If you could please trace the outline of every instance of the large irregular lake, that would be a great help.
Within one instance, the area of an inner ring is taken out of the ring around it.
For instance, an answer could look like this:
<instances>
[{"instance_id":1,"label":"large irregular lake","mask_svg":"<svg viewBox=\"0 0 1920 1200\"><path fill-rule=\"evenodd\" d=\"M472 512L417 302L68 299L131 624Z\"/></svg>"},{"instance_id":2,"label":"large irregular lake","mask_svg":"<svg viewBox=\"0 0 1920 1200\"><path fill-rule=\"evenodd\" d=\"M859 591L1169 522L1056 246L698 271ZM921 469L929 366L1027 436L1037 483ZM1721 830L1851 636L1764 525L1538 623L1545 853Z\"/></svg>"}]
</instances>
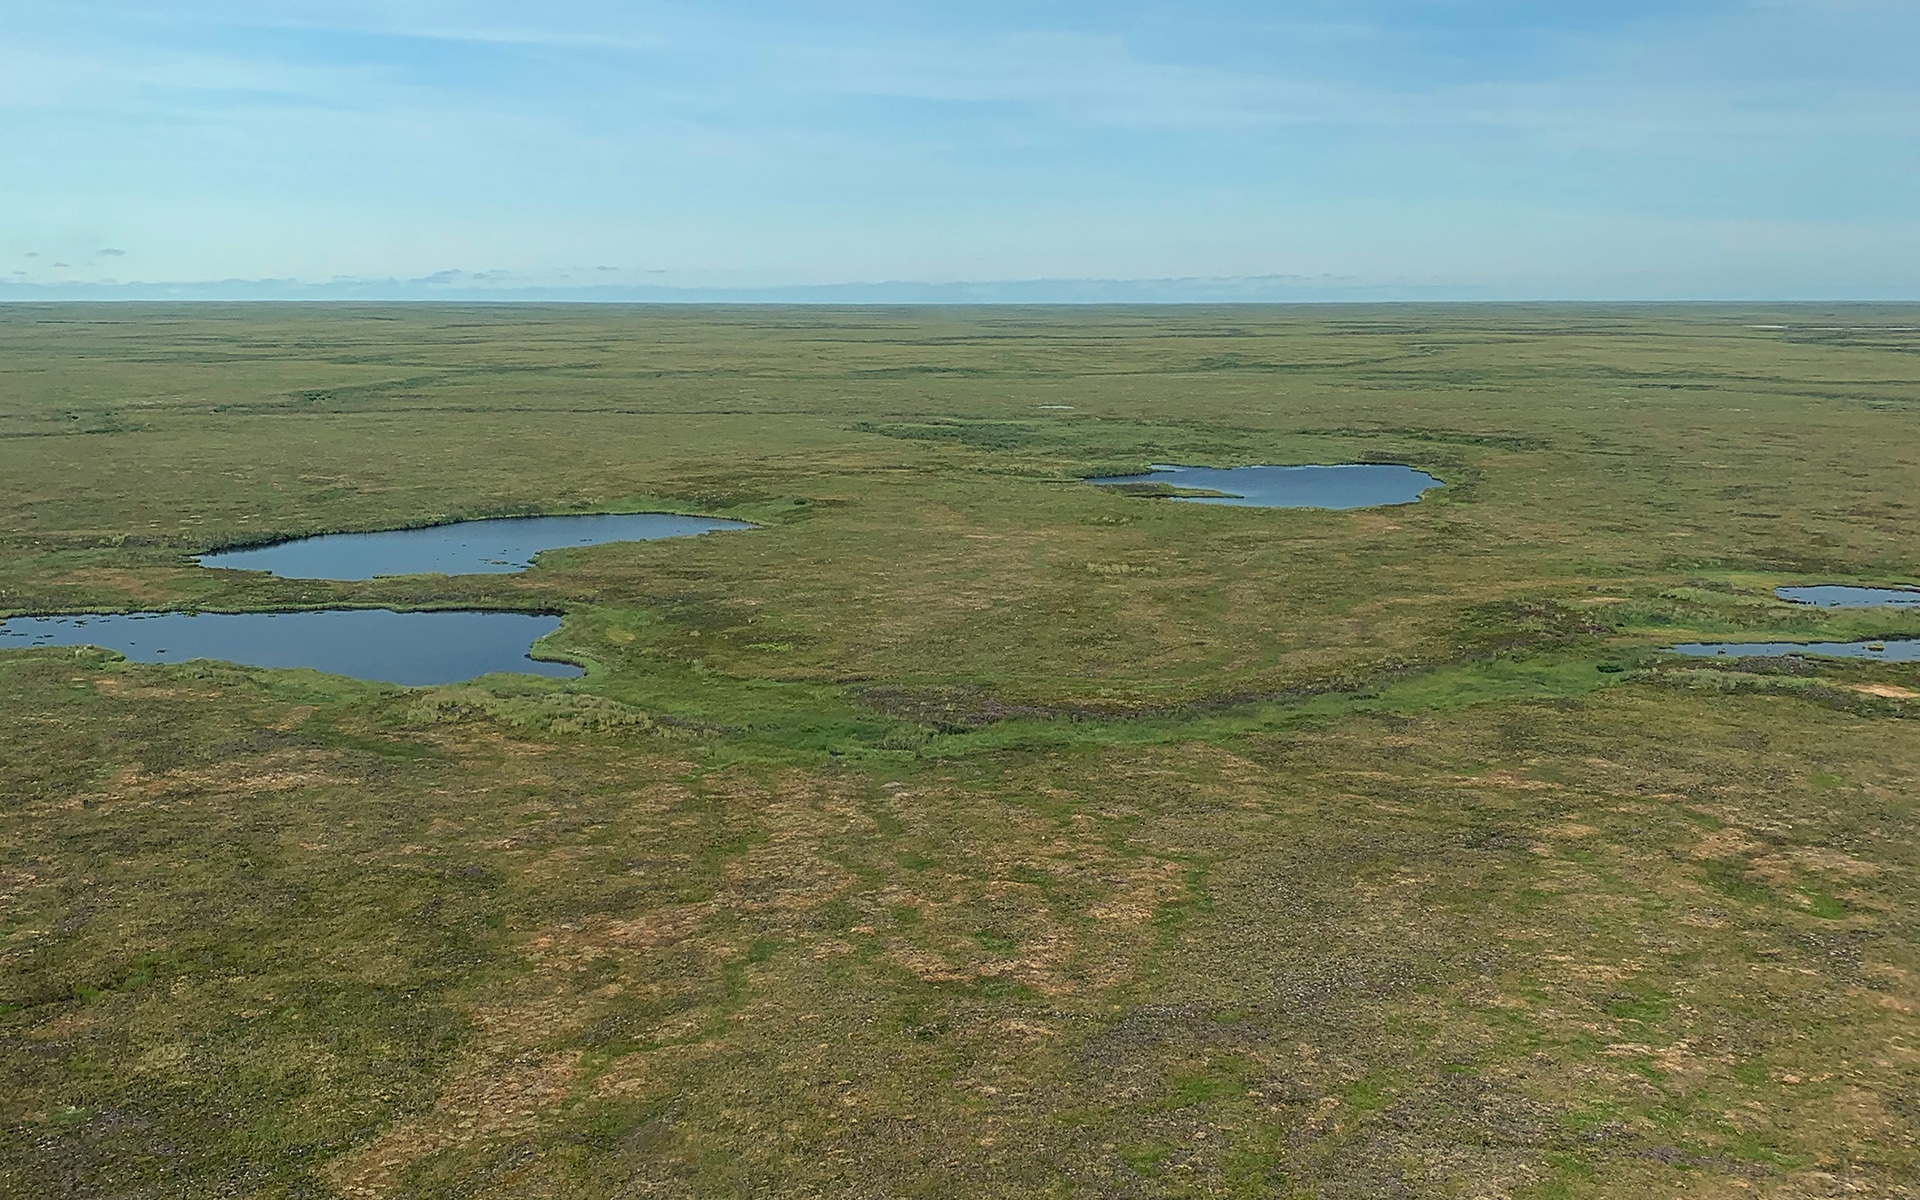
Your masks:
<instances>
[{"instance_id":1,"label":"large irregular lake","mask_svg":"<svg viewBox=\"0 0 1920 1200\"><path fill-rule=\"evenodd\" d=\"M178 663L203 658L267 668L306 668L367 680L414 686L448 684L499 671L572 678L585 673L573 664L538 661L528 655L533 642L560 627L559 617L512 613L457 611L415 612L369 609L237 614L158 613L14 618L0 622L0 650L48 646L98 646L142 663Z\"/></svg>"},{"instance_id":2,"label":"large irregular lake","mask_svg":"<svg viewBox=\"0 0 1920 1200\"><path fill-rule=\"evenodd\" d=\"M1443 481L1424 472L1399 464L1358 464L1283 466L1261 465L1224 469L1192 466L1154 464L1150 474L1091 478L1087 482L1104 486L1159 483L1174 487L1220 492L1219 496L1172 497L1190 503L1255 507L1345 509L1404 504L1418 500L1425 491L1442 486Z\"/></svg>"},{"instance_id":3,"label":"large irregular lake","mask_svg":"<svg viewBox=\"0 0 1920 1200\"><path fill-rule=\"evenodd\" d=\"M1920 606L1920 590L1905 588L1868 587L1847 585L1815 585L1775 588L1775 594L1780 598L1794 602L1822 607L1859 607Z\"/></svg>"},{"instance_id":4,"label":"large irregular lake","mask_svg":"<svg viewBox=\"0 0 1920 1200\"><path fill-rule=\"evenodd\" d=\"M204 554L196 560L204 566L266 572L283 577L336 580L367 580L379 576L438 573L447 575L513 573L528 569L534 556L545 550L626 541L658 540L753 527L747 522L656 513L606 514L488 519L397 531L320 535L265 546Z\"/></svg>"},{"instance_id":5,"label":"large irregular lake","mask_svg":"<svg viewBox=\"0 0 1920 1200\"><path fill-rule=\"evenodd\" d=\"M1892 639L1869 641L1799 643L1793 642L1686 643L1669 647L1670 652L1687 656L1740 658L1749 657L1779 657L1802 656L1868 659L1878 661L1901 662L1920 661L1920 639Z\"/></svg>"}]
</instances>

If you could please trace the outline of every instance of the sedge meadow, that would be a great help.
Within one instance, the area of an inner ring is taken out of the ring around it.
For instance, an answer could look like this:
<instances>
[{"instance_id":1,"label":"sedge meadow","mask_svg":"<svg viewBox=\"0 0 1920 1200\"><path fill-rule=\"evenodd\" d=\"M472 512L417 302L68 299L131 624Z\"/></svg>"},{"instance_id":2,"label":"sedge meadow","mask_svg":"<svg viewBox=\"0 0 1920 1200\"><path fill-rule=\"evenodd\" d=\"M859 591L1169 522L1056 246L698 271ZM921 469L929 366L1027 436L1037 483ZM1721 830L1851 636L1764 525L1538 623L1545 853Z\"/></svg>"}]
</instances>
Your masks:
<instances>
[{"instance_id":1,"label":"sedge meadow","mask_svg":"<svg viewBox=\"0 0 1920 1200\"><path fill-rule=\"evenodd\" d=\"M1882 305L838 309L212 305L0 306L0 616L359 609L562 615L542 649L586 669L577 680L508 673L420 689L205 660L158 666L72 645L0 650L0 1194L23 1197L890 1196L1204 1197L1913 1195L1920 1124L1920 663L1663 654L1677 643L1894 641L1920 636L1920 610L1791 603L1776 588L1920 583L1920 308ZM199 566L196 555L284 538L497 517L647 511L751 523L739 532L551 549L525 572L315 580ZM1411 503L1343 511L1202 504L1085 483L1170 463L1210 466L1400 464L1443 482Z\"/></svg>"}]
</instances>

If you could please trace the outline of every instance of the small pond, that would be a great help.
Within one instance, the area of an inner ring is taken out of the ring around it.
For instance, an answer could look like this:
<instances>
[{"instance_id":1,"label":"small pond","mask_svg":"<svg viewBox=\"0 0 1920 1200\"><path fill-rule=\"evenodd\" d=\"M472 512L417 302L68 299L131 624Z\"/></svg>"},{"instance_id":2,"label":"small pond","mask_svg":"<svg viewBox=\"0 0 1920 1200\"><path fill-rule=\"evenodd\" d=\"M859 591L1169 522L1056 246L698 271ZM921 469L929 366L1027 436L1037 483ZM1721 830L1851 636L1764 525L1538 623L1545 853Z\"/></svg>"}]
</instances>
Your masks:
<instances>
[{"instance_id":1,"label":"small pond","mask_svg":"<svg viewBox=\"0 0 1920 1200\"><path fill-rule=\"evenodd\" d=\"M1089 483L1106 486L1156 483L1178 488L1216 491L1220 496L1172 497L1190 503L1254 507L1344 509L1404 504L1418 500L1424 492L1442 485L1441 479L1398 463L1285 466L1259 465L1225 469L1191 466L1154 464L1150 474L1088 479Z\"/></svg>"},{"instance_id":2,"label":"small pond","mask_svg":"<svg viewBox=\"0 0 1920 1200\"><path fill-rule=\"evenodd\" d=\"M1816 585L1808 586L1775 588L1775 593L1779 598L1798 603L1823 607L1859 607L1920 606L1920 589L1871 587L1844 585Z\"/></svg>"},{"instance_id":3,"label":"small pond","mask_svg":"<svg viewBox=\"0 0 1920 1200\"><path fill-rule=\"evenodd\" d=\"M174 663L204 658L267 668L307 668L355 678L413 686L453 683L498 671L575 678L585 672L572 664L538 661L528 656L533 642L560 627L560 617L513 613L458 611L415 612L369 609L237 614L150 613L16 618L0 621L0 650L48 646L98 646L142 663Z\"/></svg>"},{"instance_id":4,"label":"small pond","mask_svg":"<svg viewBox=\"0 0 1920 1200\"><path fill-rule=\"evenodd\" d=\"M1786 642L1688 643L1667 647L1670 652L1687 656L1740 658L1745 657L1780 657L1801 656L1868 659L1876 661L1907 662L1920 661L1920 639L1887 639L1889 640L1808 643Z\"/></svg>"},{"instance_id":5,"label":"small pond","mask_svg":"<svg viewBox=\"0 0 1920 1200\"><path fill-rule=\"evenodd\" d=\"M534 556L545 550L626 541L658 540L753 527L748 522L657 513L601 514L489 519L397 531L320 535L252 548L207 553L196 559L203 566L267 572L282 577L337 580L367 580L379 576L437 573L447 575L513 573L527 570Z\"/></svg>"}]
</instances>

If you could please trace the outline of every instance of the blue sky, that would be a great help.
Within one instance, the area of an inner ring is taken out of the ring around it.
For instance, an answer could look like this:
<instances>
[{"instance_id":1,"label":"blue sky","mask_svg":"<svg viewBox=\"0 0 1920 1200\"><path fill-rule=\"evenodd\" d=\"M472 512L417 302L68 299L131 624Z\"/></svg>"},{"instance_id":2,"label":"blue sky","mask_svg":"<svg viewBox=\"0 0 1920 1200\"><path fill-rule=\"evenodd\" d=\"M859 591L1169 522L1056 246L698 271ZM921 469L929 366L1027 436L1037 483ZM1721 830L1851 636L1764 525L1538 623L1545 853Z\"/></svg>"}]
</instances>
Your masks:
<instances>
[{"instance_id":1,"label":"blue sky","mask_svg":"<svg viewBox=\"0 0 1920 1200\"><path fill-rule=\"evenodd\" d=\"M161 0L120 4L0 0L0 295L127 294L126 284L271 279L247 295L330 288L399 293L741 294L873 281L1133 280L1140 299L1216 290L1281 297L1920 297L1920 9L1915 0L1565 0L1333 0L900 3L613 3L608 0Z\"/></svg>"}]
</instances>

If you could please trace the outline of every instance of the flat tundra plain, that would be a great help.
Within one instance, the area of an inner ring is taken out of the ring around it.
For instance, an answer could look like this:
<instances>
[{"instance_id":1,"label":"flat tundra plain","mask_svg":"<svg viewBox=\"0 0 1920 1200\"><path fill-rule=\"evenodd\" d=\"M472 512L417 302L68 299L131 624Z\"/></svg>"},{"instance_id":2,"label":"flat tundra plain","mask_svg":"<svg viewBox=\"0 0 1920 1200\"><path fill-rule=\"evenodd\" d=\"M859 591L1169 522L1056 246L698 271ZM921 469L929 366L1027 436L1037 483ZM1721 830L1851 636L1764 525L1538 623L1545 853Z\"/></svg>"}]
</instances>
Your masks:
<instances>
[{"instance_id":1,"label":"flat tundra plain","mask_svg":"<svg viewBox=\"0 0 1920 1200\"><path fill-rule=\"evenodd\" d=\"M74 647L0 652L0 1186L8 1197L1799 1197L1920 1195L1919 666L1859 660L1676 660L1658 649L1680 641L1839 640L1920 635L1920 610L1796 607L1777 585L1920 582L1920 308L1891 306L930 309L108 305L0 307L0 614L381 606L565 613L548 647L589 669L578 681L507 675L418 690L207 662L153 667ZM550 552L525 574L314 582L198 567L191 554L303 533L397 528L471 516L663 510L752 520L751 531ZM1402 462L1446 481L1415 505L1339 512L1189 505L1080 483L1162 462L1215 465Z\"/></svg>"}]
</instances>

